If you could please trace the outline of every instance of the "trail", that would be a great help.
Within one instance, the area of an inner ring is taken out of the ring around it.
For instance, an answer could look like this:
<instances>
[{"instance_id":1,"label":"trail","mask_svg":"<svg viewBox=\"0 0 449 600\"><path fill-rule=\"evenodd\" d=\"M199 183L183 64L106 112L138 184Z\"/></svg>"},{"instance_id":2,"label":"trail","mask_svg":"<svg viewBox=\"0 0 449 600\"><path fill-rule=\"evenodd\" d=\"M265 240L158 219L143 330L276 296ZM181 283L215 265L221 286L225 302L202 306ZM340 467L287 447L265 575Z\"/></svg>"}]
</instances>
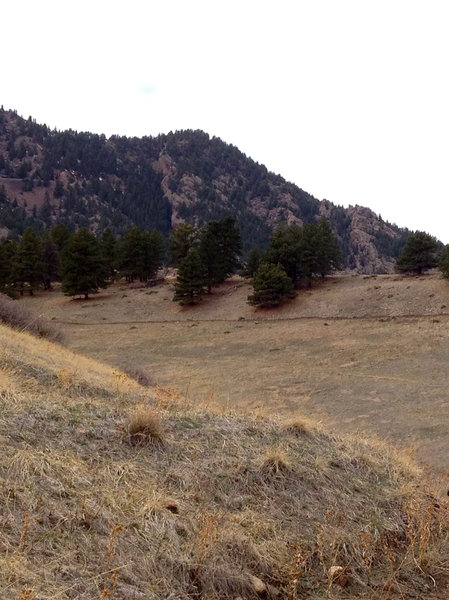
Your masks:
<instances>
[{"instance_id":1,"label":"trail","mask_svg":"<svg viewBox=\"0 0 449 600\"><path fill-rule=\"evenodd\" d=\"M242 323L246 322L251 323L295 321L370 321L378 320L384 322L393 322L411 319L422 319L449 318L449 312L441 313L424 314L415 313L396 315L392 316L382 315L342 316L297 316L276 318L274 317L228 318L230 319L218 318L158 319L135 320L123 321L75 321L61 320L54 317L53 321L60 324L69 325L128 325L159 324L177 324L184 323L188 324L197 323Z\"/></svg>"}]
</instances>

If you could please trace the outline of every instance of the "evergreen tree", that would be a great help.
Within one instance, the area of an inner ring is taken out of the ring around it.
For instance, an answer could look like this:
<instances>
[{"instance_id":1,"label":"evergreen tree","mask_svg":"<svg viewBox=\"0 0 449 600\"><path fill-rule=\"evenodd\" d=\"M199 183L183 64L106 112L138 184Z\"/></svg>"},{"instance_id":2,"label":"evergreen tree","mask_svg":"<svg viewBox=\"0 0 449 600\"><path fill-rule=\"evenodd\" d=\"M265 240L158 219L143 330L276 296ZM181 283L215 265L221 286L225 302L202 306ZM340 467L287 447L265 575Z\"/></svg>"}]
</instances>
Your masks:
<instances>
[{"instance_id":1,"label":"evergreen tree","mask_svg":"<svg viewBox=\"0 0 449 600\"><path fill-rule=\"evenodd\" d=\"M319 222L317 226L318 249L317 258L317 273L323 278L335 270L339 270L341 267L341 252L334 232L328 220L323 218Z\"/></svg>"},{"instance_id":2,"label":"evergreen tree","mask_svg":"<svg viewBox=\"0 0 449 600\"><path fill-rule=\"evenodd\" d=\"M135 278L139 277L140 272L143 261L142 232L137 226L133 226L128 228L119 243L119 254L120 274L125 277L128 282L132 282Z\"/></svg>"},{"instance_id":3,"label":"evergreen tree","mask_svg":"<svg viewBox=\"0 0 449 600\"><path fill-rule=\"evenodd\" d=\"M100 255L105 271L105 276L109 281L113 281L118 271L118 247L116 237L108 227L103 233L100 242Z\"/></svg>"},{"instance_id":4,"label":"evergreen tree","mask_svg":"<svg viewBox=\"0 0 449 600\"><path fill-rule=\"evenodd\" d=\"M15 281L19 287L21 296L26 289L32 295L37 286L43 280L44 266L42 255L42 245L39 237L33 228L29 227L24 232L17 248L15 268Z\"/></svg>"},{"instance_id":5,"label":"evergreen tree","mask_svg":"<svg viewBox=\"0 0 449 600\"><path fill-rule=\"evenodd\" d=\"M201 231L199 251L201 259L206 269L208 284L208 291L210 294L212 285L221 283L231 274L235 271L239 263L239 258L242 248L242 244L239 230L233 217L228 217L220 221L212 221Z\"/></svg>"},{"instance_id":6,"label":"evergreen tree","mask_svg":"<svg viewBox=\"0 0 449 600\"><path fill-rule=\"evenodd\" d=\"M258 269L262 260L262 253L258 246L253 246L249 252L248 255L243 272L243 276L248 278L252 278Z\"/></svg>"},{"instance_id":7,"label":"evergreen tree","mask_svg":"<svg viewBox=\"0 0 449 600\"><path fill-rule=\"evenodd\" d=\"M449 245L446 245L442 250L440 253L438 263L438 267L442 274L445 278L449 279Z\"/></svg>"},{"instance_id":8,"label":"evergreen tree","mask_svg":"<svg viewBox=\"0 0 449 600\"><path fill-rule=\"evenodd\" d=\"M279 264L276 265L271 263L262 262L253 278L253 283L254 293L248 297L248 302L253 305L263 308L269 308L278 306L283 300L294 298L296 295L292 281L286 273L283 267Z\"/></svg>"},{"instance_id":9,"label":"evergreen tree","mask_svg":"<svg viewBox=\"0 0 449 600\"><path fill-rule=\"evenodd\" d=\"M159 269L162 265L165 254L165 246L164 239L161 233L157 230L143 232L139 228L134 226L128 229L120 241L119 246L119 258L121 274L130 282L137 278L141 281L146 281L154 277Z\"/></svg>"},{"instance_id":10,"label":"evergreen tree","mask_svg":"<svg viewBox=\"0 0 449 600\"><path fill-rule=\"evenodd\" d=\"M183 305L190 304L196 304L205 292L205 287L207 284L207 273L198 251L196 248L191 248L187 256L181 260L178 271L177 280L175 284L175 292L173 300Z\"/></svg>"},{"instance_id":11,"label":"evergreen tree","mask_svg":"<svg viewBox=\"0 0 449 600\"><path fill-rule=\"evenodd\" d=\"M44 287L47 290L51 289L51 283L59 278L59 261L57 248L49 230L46 230L41 237L42 250L43 270L42 274Z\"/></svg>"},{"instance_id":12,"label":"evergreen tree","mask_svg":"<svg viewBox=\"0 0 449 600\"><path fill-rule=\"evenodd\" d=\"M165 243L162 235L158 230L154 230L151 232L143 232L142 236L143 254L143 260L142 271L139 278L144 281L154 278L161 267L165 256Z\"/></svg>"},{"instance_id":13,"label":"evergreen tree","mask_svg":"<svg viewBox=\"0 0 449 600\"><path fill-rule=\"evenodd\" d=\"M396 266L396 270L400 272L411 272L421 274L423 271L438 266L437 258L438 242L434 237L424 232L418 232L410 235L407 240L401 255L397 261Z\"/></svg>"},{"instance_id":14,"label":"evergreen tree","mask_svg":"<svg viewBox=\"0 0 449 600\"><path fill-rule=\"evenodd\" d=\"M68 242L72 234L65 224L61 223L54 226L50 231L51 236L56 246L57 252L60 253Z\"/></svg>"},{"instance_id":15,"label":"evergreen tree","mask_svg":"<svg viewBox=\"0 0 449 600\"><path fill-rule=\"evenodd\" d=\"M265 256L265 260L275 265L280 264L292 281L295 287L302 274L301 264L302 256L302 231L300 227L294 224L290 225L285 223L278 226L274 231L270 239Z\"/></svg>"},{"instance_id":16,"label":"evergreen tree","mask_svg":"<svg viewBox=\"0 0 449 600\"><path fill-rule=\"evenodd\" d=\"M335 269L339 268L340 262L340 253L333 230L327 220L323 219L317 224L306 224L303 228L301 242L301 268L303 275L308 281L309 287L311 286L313 277L319 275L323 278Z\"/></svg>"},{"instance_id":17,"label":"evergreen tree","mask_svg":"<svg viewBox=\"0 0 449 600\"><path fill-rule=\"evenodd\" d=\"M171 264L178 266L183 258L185 258L188 254L190 249L194 246L198 244L198 237L199 233L197 228L188 223L181 223L172 229L169 238L169 255Z\"/></svg>"},{"instance_id":18,"label":"evergreen tree","mask_svg":"<svg viewBox=\"0 0 449 600\"><path fill-rule=\"evenodd\" d=\"M0 243L0 292L10 295L14 295L13 289L14 277L14 266L16 261L17 243L12 240L6 240Z\"/></svg>"},{"instance_id":19,"label":"evergreen tree","mask_svg":"<svg viewBox=\"0 0 449 600\"><path fill-rule=\"evenodd\" d=\"M62 289L66 295L72 296L77 295L83 295L86 300L90 294L98 292L99 288L103 288L107 286L104 275L104 267L101 259L99 243L94 235L88 229L83 228L71 236L61 255L62 277Z\"/></svg>"},{"instance_id":20,"label":"evergreen tree","mask_svg":"<svg viewBox=\"0 0 449 600\"><path fill-rule=\"evenodd\" d=\"M302 227L300 249L300 264L302 276L307 280L309 287L311 287L314 274L318 272L318 262L319 246L318 229L316 224L308 223Z\"/></svg>"}]
</instances>

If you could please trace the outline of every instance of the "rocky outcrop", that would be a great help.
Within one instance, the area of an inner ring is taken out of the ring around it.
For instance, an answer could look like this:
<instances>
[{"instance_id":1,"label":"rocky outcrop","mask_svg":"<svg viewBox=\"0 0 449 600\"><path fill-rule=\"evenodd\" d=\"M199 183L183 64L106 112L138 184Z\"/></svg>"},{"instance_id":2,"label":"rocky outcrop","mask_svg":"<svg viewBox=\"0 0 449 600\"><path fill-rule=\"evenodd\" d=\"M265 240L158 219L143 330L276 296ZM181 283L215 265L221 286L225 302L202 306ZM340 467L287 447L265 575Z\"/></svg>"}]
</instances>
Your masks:
<instances>
[{"instance_id":1,"label":"rocky outcrop","mask_svg":"<svg viewBox=\"0 0 449 600\"><path fill-rule=\"evenodd\" d=\"M399 238L400 233L387 223L382 220L371 209L357 205L348 207L347 212L351 220L350 227L350 245L351 249L350 260L353 270L359 273L371 274L376 273L391 273L394 271L395 261L394 257L380 253L376 241L380 234L393 238Z\"/></svg>"}]
</instances>

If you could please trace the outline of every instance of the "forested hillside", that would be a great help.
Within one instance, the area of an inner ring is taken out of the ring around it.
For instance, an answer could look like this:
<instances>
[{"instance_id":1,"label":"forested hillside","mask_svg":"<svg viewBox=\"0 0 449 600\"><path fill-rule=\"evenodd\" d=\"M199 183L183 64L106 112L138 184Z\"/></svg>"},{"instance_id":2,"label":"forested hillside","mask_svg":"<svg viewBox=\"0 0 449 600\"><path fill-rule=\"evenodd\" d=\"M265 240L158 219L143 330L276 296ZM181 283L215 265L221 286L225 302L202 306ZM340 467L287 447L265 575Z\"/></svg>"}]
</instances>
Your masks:
<instances>
[{"instance_id":1,"label":"forested hillside","mask_svg":"<svg viewBox=\"0 0 449 600\"><path fill-rule=\"evenodd\" d=\"M235 147L201 131L185 131L144 138L111 137L83 132L50 130L46 125L39 125L32 118L24 119L15 112L0 108L0 237L14 237L21 235L27 226L46 227L64 222L71 230L86 227L100 235L108 226L115 234L122 234L132 224L148 230L157 229L166 236L172 227L183 220L197 226L231 215L235 216L244 242L244 254L254 243L264 248L275 225L285 221L302 225L326 217L333 227L342 251L342 266L362 272L390 272L410 232L387 223L368 209L357 206L345 209L326 201L321 201L249 158Z\"/></svg>"}]
</instances>

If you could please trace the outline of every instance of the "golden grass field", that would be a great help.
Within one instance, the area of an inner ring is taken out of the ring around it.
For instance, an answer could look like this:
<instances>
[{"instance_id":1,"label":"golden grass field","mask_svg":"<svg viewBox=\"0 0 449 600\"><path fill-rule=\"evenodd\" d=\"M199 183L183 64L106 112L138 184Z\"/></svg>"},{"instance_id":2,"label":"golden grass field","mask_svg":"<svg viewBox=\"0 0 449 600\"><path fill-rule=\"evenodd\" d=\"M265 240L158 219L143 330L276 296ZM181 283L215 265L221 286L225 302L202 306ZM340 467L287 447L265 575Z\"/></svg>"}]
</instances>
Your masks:
<instances>
[{"instance_id":1,"label":"golden grass field","mask_svg":"<svg viewBox=\"0 0 449 600\"><path fill-rule=\"evenodd\" d=\"M427 478L409 458L383 442L366 440L362 435L339 437L306 417L247 416L236 410L212 411L160 387L143 388L119 370L40 338L0 325L0 598L16 600L217 600L384 599L444 600L449 594L449 503L437 494L435 478Z\"/></svg>"},{"instance_id":2,"label":"golden grass field","mask_svg":"<svg viewBox=\"0 0 449 600\"><path fill-rule=\"evenodd\" d=\"M196 404L232 408L247 414L280 415L287 416L299 412L319 420L336 432L361 432L392 440L401 447L414 449L420 462L447 474L449 458L449 368L449 283L436 273L417 277L390 275L367 276L339 275L318 283L314 289L300 291L296 299L275 310L256 310L245 302L251 286L237 276L228 281L195 307L183 308L172 302L172 280L155 288L131 287L118 283L85 302L64 297L58 290L21 300L30 307L45 314L63 327L70 347L86 355L125 369L141 369L156 384L176 390Z\"/></svg>"}]
</instances>

